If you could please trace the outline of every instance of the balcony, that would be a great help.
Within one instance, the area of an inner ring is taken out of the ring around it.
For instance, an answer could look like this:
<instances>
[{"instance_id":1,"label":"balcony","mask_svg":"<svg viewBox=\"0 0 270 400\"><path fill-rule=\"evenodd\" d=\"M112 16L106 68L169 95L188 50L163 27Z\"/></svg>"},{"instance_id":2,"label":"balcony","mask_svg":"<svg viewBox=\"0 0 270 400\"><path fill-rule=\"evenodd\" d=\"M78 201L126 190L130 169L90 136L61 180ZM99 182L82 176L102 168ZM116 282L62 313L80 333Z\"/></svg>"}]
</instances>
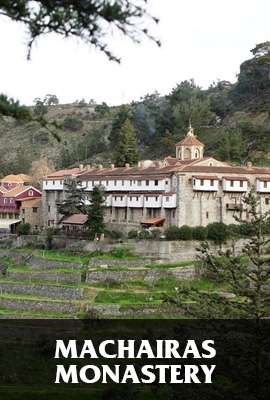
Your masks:
<instances>
[{"instance_id":1,"label":"balcony","mask_svg":"<svg viewBox=\"0 0 270 400\"><path fill-rule=\"evenodd\" d=\"M248 181L246 178L236 177L225 177L227 178L223 178L223 191L226 192L230 192L243 193L247 191L248 189Z\"/></svg>"},{"instance_id":2,"label":"balcony","mask_svg":"<svg viewBox=\"0 0 270 400\"><path fill-rule=\"evenodd\" d=\"M219 180L217 177L213 176L196 176L198 177L193 177L192 182L193 190L195 191L199 191L214 192L218 191L219 187Z\"/></svg>"},{"instance_id":3,"label":"balcony","mask_svg":"<svg viewBox=\"0 0 270 400\"><path fill-rule=\"evenodd\" d=\"M256 184L256 188L257 192L262 193L270 193L270 179L264 178L266 179L262 178L261 179L257 179Z\"/></svg>"}]
</instances>

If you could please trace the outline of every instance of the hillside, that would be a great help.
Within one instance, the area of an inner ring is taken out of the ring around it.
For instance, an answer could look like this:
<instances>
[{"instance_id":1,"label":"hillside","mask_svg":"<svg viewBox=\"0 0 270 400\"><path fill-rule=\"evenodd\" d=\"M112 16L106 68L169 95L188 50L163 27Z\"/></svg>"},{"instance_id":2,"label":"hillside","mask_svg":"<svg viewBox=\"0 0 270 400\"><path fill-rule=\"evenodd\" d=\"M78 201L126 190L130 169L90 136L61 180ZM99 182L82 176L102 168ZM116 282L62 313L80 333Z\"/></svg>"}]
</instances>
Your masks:
<instances>
[{"instance_id":1,"label":"hillside","mask_svg":"<svg viewBox=\"0 0 270 400\"><path fill-rule=\"evenodd\" d=\"M242 164L248 159L257 164L270 165L270 48L266 42L255 47L252 51L253 57L242 63L236 84L225 81L214 82L207 90L201 89L193 80L180 82L167 96L161 96L157 93L145 95L140 101L118 107L109 107L104 103L97 105L92 101L88 104L84 101L63 105L46 105L46 111L43 116L47 122L24 118L18 118L18 112L25 109L16 103L12 105L12 110L8 111L0 105L0 144L1 148L0 171L2 175L13 172L28 172L33 161L47 158L56 169L86 163L108 163L112 161L115 149L119 147L119 133L126 119L130 119L134 127L137 139L140 158L161 158L174 153L174 144L185 135L190 119L198 137L206 144L206 154L234 163ZM25 111L35 116L35 107Z\"/></svg>"}]
</instances>

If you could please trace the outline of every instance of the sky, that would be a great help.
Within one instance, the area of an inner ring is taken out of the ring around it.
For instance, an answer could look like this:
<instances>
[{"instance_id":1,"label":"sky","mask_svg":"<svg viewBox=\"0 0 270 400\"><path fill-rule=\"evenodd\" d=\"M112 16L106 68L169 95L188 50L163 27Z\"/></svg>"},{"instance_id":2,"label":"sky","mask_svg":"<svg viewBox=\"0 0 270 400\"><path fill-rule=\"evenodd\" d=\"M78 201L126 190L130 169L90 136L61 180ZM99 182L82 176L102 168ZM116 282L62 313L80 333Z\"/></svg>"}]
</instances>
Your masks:
<instances>
[{"instance_id":1,"label":"sky","mask_svg":"<svg viewBox=\"0 0 270 400\"><path fill-rule=\"evenodd\" d=\"M206 88L216 79L235 81L241 63L252 56L250 51L256 44L270 39L270 26L269 22L270 8L270 0L149 0L149 12L160 19L158 26L151 29L154 35L161 40L163 46L159 47L145 38L139 46L116 34L108 39L112 49L122 60L120 65L108 60L105 55L75 39L64 39L55 35L49 35L41 39L34 45L31 60L27 62L27 34L25 28L3 17L0 18L0 46L1 50L0 69L0 92L20 100L24 104L32 104L36 97L43 97L48 93L57 95L61 103L69 103L83 98L87 100L93 99L99 103L104 101L111 105L116 105L140 99L141 96L157 91L163 95L168 93L181 81L193 78L201 87Z\"/></svg>"}]
</instances>

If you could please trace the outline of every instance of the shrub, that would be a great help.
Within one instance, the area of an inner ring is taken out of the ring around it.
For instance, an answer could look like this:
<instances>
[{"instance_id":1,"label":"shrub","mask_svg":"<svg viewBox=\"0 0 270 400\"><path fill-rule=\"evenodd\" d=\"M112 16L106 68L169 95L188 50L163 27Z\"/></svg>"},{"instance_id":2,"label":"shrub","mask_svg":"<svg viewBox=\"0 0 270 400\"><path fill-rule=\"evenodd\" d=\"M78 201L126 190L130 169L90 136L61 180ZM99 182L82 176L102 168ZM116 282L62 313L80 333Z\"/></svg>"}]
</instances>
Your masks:
<instances>
[{"instance_id":1,"label":"shrub","mask_svg":"<svg viewBox=\"0 0 270 400\"><path fill-rule=\"evenodd\" d=\"M63 124L64 129L74 132L81 130L83 127L83 122L79 119L76 117L69 116L64 119Z\"/></svg>"},{"instance_id":2,"label":"shrub","mask_svg":"<svg viewBox=\"0 0 270 400\"><path fill-rule=\"evenodd\" d=\"M128 238L131 239L136 239L138 236L138 231L136 230L132 230L128 232Z\"/></svg>"},{"instance_id":3,"label":"shrub","mask_svg":"<svg viewBox=\"0 0 270 400\"><path fill-rule=\"evenodd\" d=\"M128 256L132 255L131 252L130 248L127 246L116 246L111 250L111 254L115 257L118 258L124 258Z\"/></svg>"},{"instance_id":4,"label":"shrub","mask_svg":"<svg viewBox=\"0 0 270 400\"><path fill-rule=\"evenodd\" d=\"M238 230L239 228L239 234L242 236L252 236L254 233L254 228L252 224L250 223L242 223L241 225L240 223Z\"/></svg>"},{"instance_id":5,"label":"shrub","mask_svg":"<svg viewBox=\"0 0 270 400\"><path fill-rule=\"evenodd\" d=\"M196 240L200 241L204 241L206 240L208 235L208 231L207 227L199 226L192 228L193 239Z\"/></svg>"},{"instance_id":6,"label":"shrub","mask_svg":"<svg viewBox=\"0 0 270 400\"><path fill-rule=\"evenodd\" d=\"M183 225L179 230L179 239L182 240L186 241L188 240L192 240L193 236L193 229L190 227L186 225Z\"/></svg>"},{"instance_id":7,"label":"shrub","mask_svg":"<svg viewBox=\"0 0 270 400\"><path fill-rule=\"evenodd\" d=\"M157 228L153 229L151 231L151 238L155 240L161 239L160 238L161 234L161 230Z\"/></svg>"},{"instance_id":8,"label":"shrub","mask_svg":"<svg viewBox=\"0 0 270 400\"><path fill-rule=\"evenodd\" d=\"M123 237L123 233L119 231L113 230L106 230L105 233L105 235L112 239L121 239Z\"/></svg>"},{"instance_id":9,"label":"shrub","mask_svg":"<svg viewBox=\"0 0 270 400\"><path fill-rule=\"evenodd\" d=\"M225 242L229 235L229 231L227 225L221 222L215 222L217 223L212 223L208 225L208 233L207 238L210 240L212 240L218 243L220 243Z\"/></svg>"},{"instance_id":10,"label":"shrub","mask_svg":"<svg viewBox=\"0 0 270 400\"><path fill-rule=\"evenodd\" d=\"M240 225L235 224L231 224L227 226L228 230L228 234L233 237L236 237L240 235Z\"/></svg>"},{"instance_id":11,"label":"shrub","mask_svg":"<svg viewBox=\"0 0 270 400\"><path fill-rule=\"evenodd\" d=\"M168 228L167 228L164 233L167 240L179 240L179 230L181 229L176 226L172 226Z\"/></svg>"},{"instance_id":12,"label":"shrub","mask_svg":"<svg viewBox=\"0 0 270 400\"><path fill-rule=\"evenodd\" d=\"M146 230L143 230L138 233L138 238L142 240L146 240L151 239L151 235L150 231Z\"/></svg>"},{"instance_id":13,"label":"shrub","mask_svg":"<svg viewBox=\"0 0 270 400\"><path fill-rule=\"evenodd\" d=\"M29 234L31 229L31 225L28 223L22 223L18 225L17 229L17 233L20 235L27 235Z\"/></svg>"}]
</instances>

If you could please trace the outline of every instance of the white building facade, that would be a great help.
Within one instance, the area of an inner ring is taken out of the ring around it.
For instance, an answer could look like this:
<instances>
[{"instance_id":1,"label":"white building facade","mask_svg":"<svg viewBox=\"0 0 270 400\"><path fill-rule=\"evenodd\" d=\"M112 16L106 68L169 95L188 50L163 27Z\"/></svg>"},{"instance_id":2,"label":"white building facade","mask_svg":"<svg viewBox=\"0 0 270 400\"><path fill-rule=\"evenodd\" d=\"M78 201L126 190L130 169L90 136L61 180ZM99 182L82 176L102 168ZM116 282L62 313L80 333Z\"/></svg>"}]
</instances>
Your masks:
<instances>
[{"instance_id":1,"label":"white building facade","mask_svg":"<svg viewBox=\"0 0 270 400\"><path fill-rule=\"evenodd\" d=\"M270 211L270 169L253 167L249 162L247 166L234 166L217 160L211 157L204 157L204 146L195 136L191 126L186 137L176 145L176 158L168 157L164 161L148 162L141 162L135 167L126 166L119 169L113 165L109 168L97 167L82 167L70 170L59 171L48 176L43 183L43 214L44 226L54 226L60 224L62 216L58 213L57 204L61 203L67 196L65 189L65 179L73 177L81 181L88 202L91 197L91 192L95 186L101 186L104 192L106 209L105 220L112 229L128 230L137 229L141 226L160 226L167 227L173 225L205 226L213 222L235 223L234 215L243 209L243 198L253 186L260 199L260 208L262 212ZM246 214L241 216L248 220L250 215Z\"/></svg>"}]
</instances>

